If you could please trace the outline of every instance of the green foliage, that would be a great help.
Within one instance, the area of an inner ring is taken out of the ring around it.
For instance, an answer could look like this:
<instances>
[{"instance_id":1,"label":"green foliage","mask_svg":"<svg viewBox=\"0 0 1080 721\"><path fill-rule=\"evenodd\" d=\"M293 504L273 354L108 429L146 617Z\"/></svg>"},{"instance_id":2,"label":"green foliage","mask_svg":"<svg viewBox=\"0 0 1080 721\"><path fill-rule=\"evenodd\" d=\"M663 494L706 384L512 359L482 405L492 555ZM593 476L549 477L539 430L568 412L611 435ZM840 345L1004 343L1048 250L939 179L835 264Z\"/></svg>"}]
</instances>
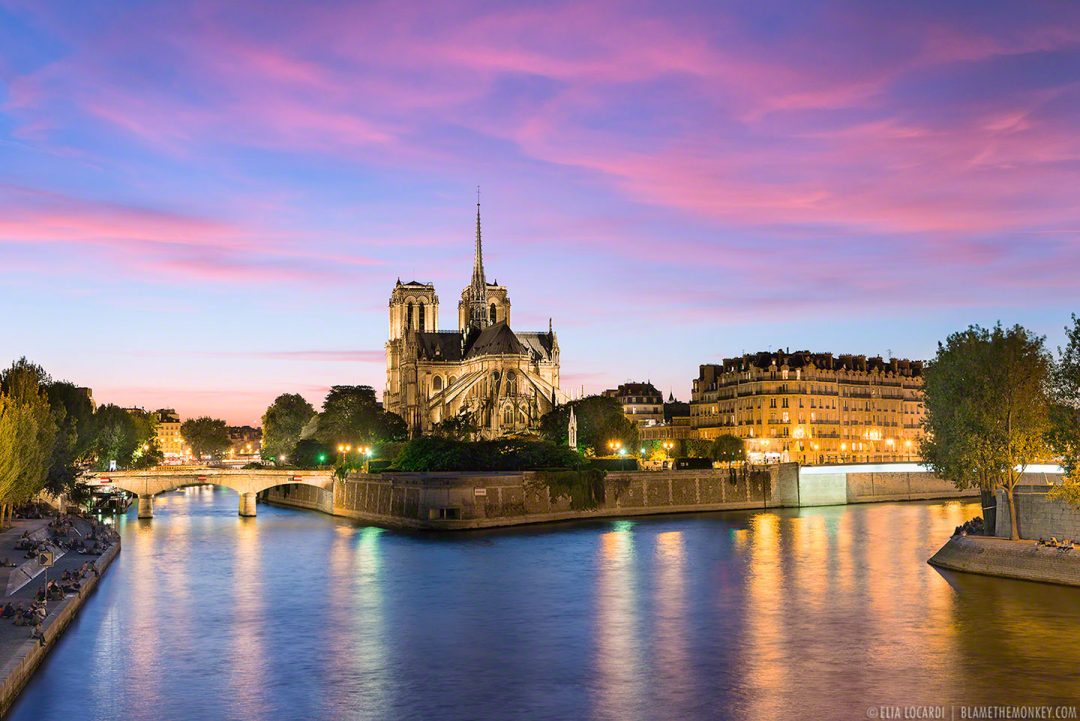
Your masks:
<instances>
[{"instance_id":1,"label":"green foliage","mask_svg":"<svg viewBox=\"0 0 1080 721\"><path fill-rule=\"evenodd\" d=\"M1058 348L1058 360L1054 363L1051 382L1050 428L1047 439L1064 468L1066 476L1063 483L1050 489L1048 497L1066 502L1080 509L1080 318L1073 314L1071 327L1066 327L1067 341L1065 348Z\"/></svg>"},{"instance_id":2,"label":"green foliage","mask_svg":"<svg viewBox=\"0 0 1080 721\"><path fill-rule=\"evenodd\" d=\"M474 440L479 430L479 424L475 413L467 409L462 409L457 415L446 418L433 426L431 435L443 438L466 441Z\"/></svg>"},{"instance_id":3,"label":"green foliage","mask_svg":"<svg viewBox=\"0 0 1080 721\"><path fill-rule=\"evenodd\" d=\"M403 419L395 414L384 411L377 403L374 390L369 386L332 386L324 401L315 436L321 442L333 448L342 442L354 445L377 445L381 443L407 440L407 427Z\"/></svg>"},{"instance_id":4,"label":"green foliage","mask_svg":"<svg viewBox=\"0 0 1080 721\"><path fill-rule=\"evenodd\" d=\"M938 348L937 354L926 370L924 391L926 407L925 431L920 450L928 465L941 477L952 481L959 488L979 487L984 490L1005 489L1013 511L1012 492L1027 465L1047 456L1049 421L1047 390L1051 360L1043 345L1043 339L1018 326L1006 329L997 324L992 330L975 326L949 336ZM1012 525L1014 537L1019 538L1015 517Z\"/></svg>"},{"instance_id":5,"label":"green foliage","mask_svg":"<svg viewBox=\"0 0 1080 721\"><path fill-rule=\"evenodd\" d=\"M630 457L601 457L599 458L591 458L586 461L588 467L592 469L611 471L634 471L638 470L638 462L636 458Z\"/></svg>"},{"instance_id":6,"label":"green foliage","mask_svg":"<svg viewBox=\"0 0 1080 721\"><path fill-rule=\"evenodd\" d=\"M28 499L43 488L53 457L58 425L54 411L43 388L51 381L40 367L22 358L0 374L0 502L17 503Z\"/></svg>"},{"instance_id":7,"label":"green foliage","mask_svg":"<svg viewBox=\"0 0 1080 721\"><path fill-rule=\"evenodd\" d=\"M137 445L136 428L132 416L124 409L112 404L108 404L99 407L94 415L92 451L97 460L96 464L99 470L107 470L110 461L115 461L119 467L128 467Z\"/></svg>"},{"instance_id":8,"label":"green foliage","mask_svg":"<svg viewBox=\"0 0 1080 721\"><path fill-rule=\"evenodd\" d=\"M283 394L278 396L266 410L262 417L262 453L265 458L276 458L284 454L289 455L300 440L304 427L316 414L314 407L299 394Z\"/></svg>"},{"instance_id":9,"label":"green foliage","mask_svg":"<svg viewBox=\"0 0 1080 721\"><path fill-rule=\"evenodd\" d=\"M745 461L746 456L744 441L739 437L729 434L725 434L719 436L713 440L710 448L709 457L713 460L729 464Z\"/></svg>"},{"instance_id":10,"label":"green foliage","mask_svg":"<svg viewBox=\"0 0 1080 721\"><path fill-rule=\"evenodd\" d=\"M228 433L228 428L224 420L211 418L205 416L185 421L181 424L180 432L185 441L191 448L194 455L198 458L209 456L219 459L230 446L230 439Z\"/></svg>"},{"instance_id":11,"label":"green foliage","mask_svg":"<svg viewBox=\"0 0 1080 721\"><path fill-rule=\"evenodd\" d=\"M605 471L593 468L577 470L541 471L536 473L535 479L526 485L541 484L547 488L551 498L570 497L572 510L596 510L605 500Z\"/></svg>"},{"instance_id":12,"label":"green foliage","mask_svg":"<svg viewBox=\"0 0 1080 721\"><path fill-rule=\"evenodd\" d=\"M574 409L578 429L577 433L578 449L598 456L609 455L611 451L608 444L613 440L621 443L628 453L635 454L639 449L637 428L623 416L622 407L615 398L604 396L589 396L558 407L542 417L540 423L541 435L550 442L566 447L568 440L568 425L570 408Z\"/></svg>"},{"instance_id":13,"label":"green foliage","mask_svg":"<svg viewBox=\"0 0 1080 721\"><path fill-rule=\"evenodd\" d=\"M704 439L684 439L680 441L679 456L694 458L712 458L712 442Z\"/></svg>"},{"instance_id":14,"label":"green foliage","mask_svg":"<svg viewBox=\"0 0 1080 721\"><path fill-rule=\"evenodd\" d=\"M68 382L57 381L48 384L45 389L58 426L50 467L46 478L45 489L54 494L70 493L75 489L80 465L87 460L92 450L94 440L93 407L85 392Z\"/></svg>"},{"instance_id":15,"label":"green foliage","mask_svg":"<svg viewBox=\"0 0 1080 721\"><path fill-rule=\"evenodd\" d=\"M290 464L300 468L315 468L332 465L337 461L337 455L330 447L314 439L303 439L298 442L287 456Z\"/></svg>"},{"instance_id":16,"label":"green foliage","mask_svg":"<svg viewBox=\"0 0 1080 721\"><path fill-rule=\"evenodd\" d=\"M561 447L545 441L532 441L508 438L474 442L469 442L429 436L415 439L409 442L394 463L395 470L417 472L440 471L515 471L582 467L583 461L580 456L565 446Z\"/></svg>"}]
</instances>

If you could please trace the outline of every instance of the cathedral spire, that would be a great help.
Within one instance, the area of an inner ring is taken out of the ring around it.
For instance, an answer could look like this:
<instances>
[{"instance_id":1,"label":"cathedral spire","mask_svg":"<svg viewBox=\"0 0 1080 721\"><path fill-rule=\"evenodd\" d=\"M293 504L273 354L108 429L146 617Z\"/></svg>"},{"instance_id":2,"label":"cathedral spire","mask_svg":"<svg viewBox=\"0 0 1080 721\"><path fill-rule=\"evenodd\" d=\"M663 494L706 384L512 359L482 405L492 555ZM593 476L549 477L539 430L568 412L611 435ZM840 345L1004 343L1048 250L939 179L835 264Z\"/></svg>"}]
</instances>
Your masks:
<instances>
[{"instance_id":1,"label":"cathedral spire","mask_svg":"<svg viewBox=\"0 0 1080 721\"><path fill-rule=\"evenodd\" d=\"M469 313L469 327L481 330L489 324L487 308L487 287L483 265L480 206L480 190L478 185L477 190L477 209L474 265L472 277L468 295Z\"/></svg>"}]
</instances>

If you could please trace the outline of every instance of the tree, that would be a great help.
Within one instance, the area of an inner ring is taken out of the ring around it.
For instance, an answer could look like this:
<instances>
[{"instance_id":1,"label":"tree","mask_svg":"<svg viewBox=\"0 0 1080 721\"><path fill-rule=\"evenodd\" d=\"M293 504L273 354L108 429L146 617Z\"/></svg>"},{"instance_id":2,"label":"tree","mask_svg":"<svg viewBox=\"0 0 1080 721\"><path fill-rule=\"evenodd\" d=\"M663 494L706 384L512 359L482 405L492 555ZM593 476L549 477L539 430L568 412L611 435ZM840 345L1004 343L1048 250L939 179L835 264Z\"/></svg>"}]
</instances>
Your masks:
<instances>
[{"instance_id":1,"label":"tree","mask_svg":"<svg viewBox=\"0 0 1080 721\"><path fill-rule=\"evenodd\" d=\"M0 374L0 505L0 525L9 516L13 505L27 500L43 488L51 462L57 433L55 414L42 387L51 381L40 367L22 358Z\"/></svg>"},{"instance_id":2,"label":"tree","mask_svg":"<svg viewBox=\"0 0 1080 721\"><path fill-rule=\"evenodd\" d=\"M714 439L710 448L710 457L714 460L728 464L745 461L746 456L744 443L742 439L736 436L729 434L723 434Z\"/></svg>"},{"instance_id":3,"label":"tree","mask_svg":"<svg viewBox=\"0 0 1080 721\"><path fill-rule=\"evenodd\" d=\"M577 436L578 450L588 452L598 456L607 455L611 452L609 443L613 441L620 443L630 453L635 453L639 447L637 429L624 415L621 404L614 398L603 396L588 396L560 406L543 416L540 421L541 436L557 445L567 446L569 413L573 407L578 426Z\"/></svg>"},{"instance_id":4,"label":"tree","mask_svg":"<svg viewBox=\"0 0 1080 721\"><path fill-rule=\"evenodd\" d=\"M193 455L198 459L208 455L217 460L230 447L230 439L228 433L228 428L224 420L204 416L184 421L181 425L181 434L192 450Z\"/></svg>"},{"instance_id":5,"label":"tree","mask_svg":"<svg viewBox=\"0 0 1080 721\"><path fill-rule=\"evenodd\" d=\"M457 415L446 418L434 425L431 435L454 440L474 440L479 430L479 423L475 413L467 409L463 409Z\"/></svg>"},{"instance_id":6,"label":"tree","mask_svg":"<svg viewBox=\"0 0 1080 721\"><path fill-rule=\"evenodd\" d=\"M112 404L108 404L99 407L95 413L93 421L94 431L92 450L96 460L96 465L99 470L107 470L111 461L115 461L118 467L128 467L137 446L136 426L132 416L124 409Z\"/></svg>"},{"instance_id":7,"label":"tree","mask_svg":"<svg viewBox=\"0 0 1080 721\"><path fill-rule=\"evenodd\" d=\"M1080 318L1073 314L1071 327L1066 327L1067 339L1066 348L1058 348L1058 358L1052 369L1049 443L1059 458L1065 471L1063 483L1050 489L1049 497L1067 502L1080 509Z\"/></svg>"},{"instance_id":8,"label":"tree","mask_svg":"<svg viewBox=\"0 0 1080 721\"><path fill-rule=\"evenodd\" d=\"M999 324L992 329L975 326L949 336L926 369L924 391L926 408L921 453L936 474L961 488L978 487L983 492L984 508L989 506L988 498L998 487L1005 491L1008 502L1013 540L1020 539L1014 492L1028 464L1045 456L1048 451L1046 437L1049 430L1047 387L1051 360L1044 347L1044 341L1020 326L1005 329Z\"/></svg>"},{"instance_id":9,"label":"tree","mask_svg":"<svg viewBox=\"0 0 1080 721\"><path fill-rule=\"evenodd\" d=\"M332 386L325 399L319 417L315 438L327 446L334 447L343 442L353 444L374 445L379 443L405 440L407 436L407 427L403 419L395 414L384 411L376 400L375 391L369 386Z\"/></svg>"},{"instance_id":10,"label":"tree","mask_svg":"<svg viewBox=\"0 0 1080 721\"><path fill-rule=\"evenodd\" d=\"M337 457L329 447L314 439L303 439L298 441L287 455L288 461L293 465L299 468L313 468L333 464Z\"/></svg>"},{"instance_id":11,"label":"tree","mask_svg":"<svg viewBox=\"0 0 1080 721\"><path fill-rule=\"evenodd\" d=\"M52 494L69 493L73 490L82 464L91 453L94 439L93 418L94 409L88 395L69 381L54 381L44 387L58 425L58 430L45 487Z\"/></svg>"},{"instance_id":12,"label":"tree","mask_svg":"<svg viewBox=\"0 0 1080 721\"><path fill-rule=\"evenodd\" d=\"M262 453L265 458L275 460L281 456L290 454L300 440L305 426L316 414L315 408L301 395L286 393L278 396L266 410L262 417Z\"/></svg>"}]
</instances>

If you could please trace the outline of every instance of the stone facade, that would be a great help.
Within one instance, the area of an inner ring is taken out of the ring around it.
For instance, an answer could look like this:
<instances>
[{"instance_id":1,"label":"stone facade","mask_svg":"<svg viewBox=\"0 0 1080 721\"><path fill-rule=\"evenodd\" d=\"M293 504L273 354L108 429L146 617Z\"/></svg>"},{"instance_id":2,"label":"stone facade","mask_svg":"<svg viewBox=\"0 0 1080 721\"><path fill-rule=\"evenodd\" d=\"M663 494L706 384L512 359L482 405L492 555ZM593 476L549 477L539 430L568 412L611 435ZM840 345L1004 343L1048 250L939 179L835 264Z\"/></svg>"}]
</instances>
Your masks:
<instances>
[{"instance_id":1,"label":"stone facade","mask_svg":"<svg viewBox=\"0 0 1080 721\"><path fill-rule=\"evenodd\" d=\"M861 356L776 351L725 359L722 364L700 365L699 377L694 380L691 404L691 424L700 438L711 439L726 433L745 439L748 459L754 462L798 462L804 464L916 461L922 420L924 416L922 362Z\"/></svg>"},{"instance_id":2,"label":"stone facade","mask_svg":"<svg viewBox=\"0 0 1080 721\"><path fill-rule=\"evenodd\" d=\"M636 382L623 384L614 389L605 390L603 395L614 398L619 402L623 409L624 416L632 423L639 426L658 424L664 422L664 403L662 393L649 382L642 383Z\"/></svg>"},{"instance_id":3,"label":"stone facade","mask_svg":"<svg viewBox=\"0 0 1080 721\"><path fill-rule=\"evenodd\" d=\"M506 287L486 282L483 264L479 207L478 203L474 268L471 283L462 292L458 308L458 330L438 331L439 300L433 284L398 281L389 300L389 337L386 346L387 374L383 401L384 409L402 416L414 436L429 432L435 424L464 412L471 412L483 438L537 430L540 418L565 399L560 391L558 339L550 322L547 332L514 332L510 327L510 300Z\"/></svg>"}]
</instances>

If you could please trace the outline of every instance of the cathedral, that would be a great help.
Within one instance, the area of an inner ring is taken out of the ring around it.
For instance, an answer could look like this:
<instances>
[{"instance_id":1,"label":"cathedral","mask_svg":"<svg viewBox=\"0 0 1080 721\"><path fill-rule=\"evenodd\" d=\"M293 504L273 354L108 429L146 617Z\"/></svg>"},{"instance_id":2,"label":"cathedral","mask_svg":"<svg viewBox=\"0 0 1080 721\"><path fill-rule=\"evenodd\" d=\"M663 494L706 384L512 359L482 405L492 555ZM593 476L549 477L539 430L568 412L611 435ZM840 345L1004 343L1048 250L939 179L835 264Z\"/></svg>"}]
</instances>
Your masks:
<instances>
[{"instance_id":1,"label":"cathedral","mask_svg":"<svg viewBox=\"0 0 1080 721\"><path fill-rule=\"evenodd\" d=\"M506 287L486 282L482 250L479 201L477 207L474 265L470 284L462 291L458 307L458 330L438 331L439 301L433 284L397 281L389 300L389 339L386 345L387 376L383 408L404 418L413 436L427 433L439 422L467 410L473 413L483 438L536 431L540 418L559 402L559 346L550 321L547 332L514 332L510 326L510 301Z\"/></svg>"}]
</instances>

